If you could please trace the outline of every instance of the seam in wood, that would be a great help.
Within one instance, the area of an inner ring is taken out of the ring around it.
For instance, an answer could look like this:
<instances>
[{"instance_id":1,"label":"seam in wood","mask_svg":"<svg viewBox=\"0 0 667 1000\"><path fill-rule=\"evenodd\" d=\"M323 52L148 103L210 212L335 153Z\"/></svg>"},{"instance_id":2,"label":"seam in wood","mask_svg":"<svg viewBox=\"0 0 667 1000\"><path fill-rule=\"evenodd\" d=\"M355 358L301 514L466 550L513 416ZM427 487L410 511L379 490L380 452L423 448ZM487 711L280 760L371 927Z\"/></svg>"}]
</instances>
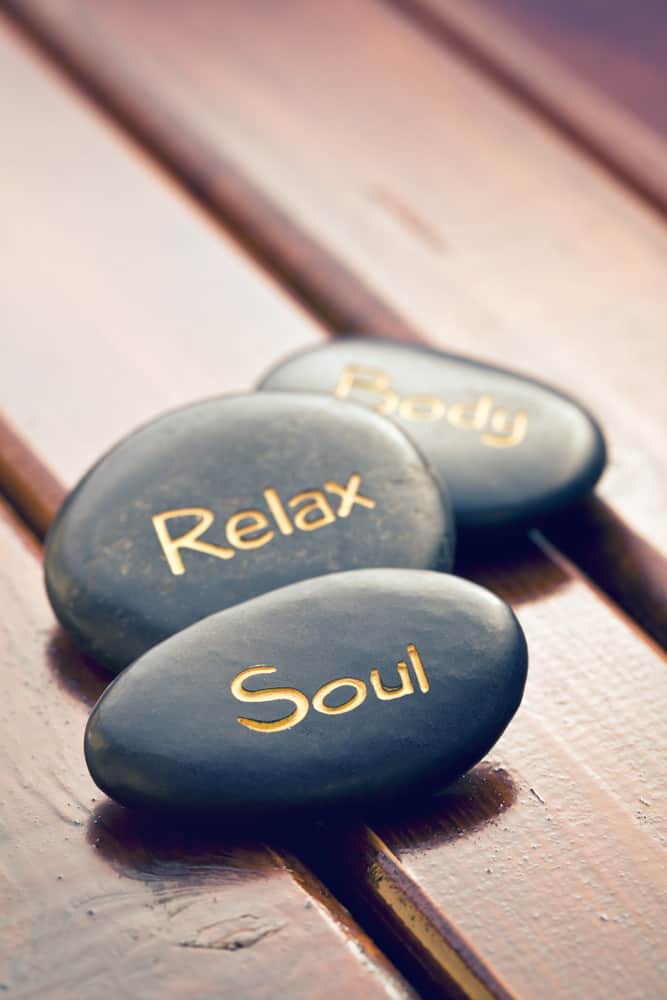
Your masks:
<instances>
[{"instance_id":1,"label":"seam in wood","mask_svg":"<svg viewBox=\"0 0 667 1000\"><path fill-rule=\"evenodd\" d=\"M399 919L402 926L431 960L435 960L446 975L470 1000L511 1000L512 995L505 984L490 970L450 923L446 921L406 873L400 861L378 834L366 827L364 831L370 850L375 851L375 856L369 863L369 880L379 896Z\"/></svg>"},{"instance_id":2,"label":"seam in wood","mask_svg":"<svg viewBox=\"0 0 667 1000\"><path fill-rule=\"evenodd\" d=\"M491 46L480 40L478 31L472 31L466 27L466 17L455 17L441 9L436 12L419 0L377 0L396 10L432 40L455 53L493 84L551 125L582 154L599 164L613 177L640 197L662 216L667 216L667 177L659 177L645 168L627 164L624 149L617 153L603 138L586 130L586 125L575 120L548 89L522 77L521 71L516 69L511 58L496 45ZM476 17L489 27L490 32L498 19L481 10L476 10ZM600 96L596 101L600 109L610 103ZM579 88L581 96L587 88L582 83ZM620 112L613 111L614 118L620 117Z\"/></svg>"},{"instance_id":3,"label":"seam in wood","mask_svg":"<svg viewBox=\"0 0 667 1000\"><path fill-rule=\"evenodd\" d=\"M161 107L159 97L138 86L129 87L130 97L112 92L114 67L104 68L109 59L108 51L99 55L93 46L88 54L72 53L62 41L51 38L37 16L13 0L7 8L17 21L108 113L117 117L123 127L181 182L196 200L231 231L317 318L336 332L351 331L422 343L426 338L411 324L383 301L361 280L267 197L234 164L216 156L213 161L196 136L183 134L183 128L169 131L170 115ZM576 539L576 525L558 533L552 540L581 570L581 579L592 580L654 639L667 646L663 608L667 579L667 557L651 548L616 515L597 519L600 532L594 545L580 531ZM28 493L10 470L7 480L27 521L44 529L43 500ZM632 546L638 538L643 542L641 558L636 559L632 586L617 577L618 557L598 560L602 537L611 553L630 553L623 563L632 564ZM382 0L404 9L415 6L418 0ZM643 605L642 594L648 586L652 595L648 609ZM592 505L603 503L594 497Z\"/></svg>"},{"instance_id":4,"label":"seam in wood","mask_svg":"<svg viewBox=\"0 0 667 1000\"><path fill-rule=\"evenodd\" d=\"M44 462L35 453L11 424L6 416L0 410L0 491L39 540L44 538L50 523L65 497L66 491Z\"/></svg>"}]
</instances>

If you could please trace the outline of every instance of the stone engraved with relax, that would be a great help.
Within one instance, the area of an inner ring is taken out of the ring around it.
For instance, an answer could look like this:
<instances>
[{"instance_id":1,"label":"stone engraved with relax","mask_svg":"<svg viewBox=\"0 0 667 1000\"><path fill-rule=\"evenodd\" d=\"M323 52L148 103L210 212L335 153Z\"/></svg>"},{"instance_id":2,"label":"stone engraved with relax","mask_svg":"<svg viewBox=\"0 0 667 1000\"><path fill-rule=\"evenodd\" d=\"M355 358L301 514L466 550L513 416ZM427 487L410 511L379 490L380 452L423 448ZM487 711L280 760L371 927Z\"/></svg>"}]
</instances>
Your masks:
<instances>
[{"instance_id":1,"label":"stone engraved with relax","mask_svg":"<svg viewBox=\"0 0 667 1000\"><path fill-rule=\"evenodd\" d=\"M254 676L276 673L277 667L269 665L256 665L243 670L235 676L230 685L233 696L241 702L265 702L289 700L296 706L291 713L274 721L264 722L242 717L236 718L239 724L254 731L268 733L292 729L304 719L310 708L309 698L297 688L283 687L260 689L246 689L243 682ZM367 685L362 679L351 677L340 677L322 685L313 696L312 707L324 715L340 715L354 710L364 702L367 696ZM370 684L378 700L388 701L414 694L415 689L406 661L399 661L397 668L401 684L397 687L384 687L378 668L370 671ZM414 644L410 643L407 647L408 657L420 690L424 695L430 691L430 685L420 655ZM337 706L327 705L325 699L335 691L343 687L354 688L354 694L342 704Z\"/></svg>"},{"instance_id":2,"label":"stone engraved with relax","mask_svg":"<svg viewBox=\"0 0 667 1000\"><path fill-rule=\"evenodd\" d=\"M334 391L335 398L346 399L354 389L381 398L374 410L384 416L397 415L409 420L421 422L432 422L443 419L456 428L481 432L480 441L484 446L496 448L507 448L517 446L525 439L528 427L528 416L524 410L518 410L512 419L505 407L494 408L494 399L489 393L482 393L474 403L455 402L449 406L442 397L432 394L419 394L401 397L390 385L390 376L384 370L355 364L347 366L342 373Z\"/></svg>"},{"instance_id":3,"label":"stone engraved with relax","mask_svg":"<svg viewBox=\"0 0 667 1000\"><path fill-rule=\"evenodd\" d=\"M152 516L152 523L172 574L179 576L185 574L186 570L180 551L184 549L226 560L235 557L235 550L253 550L264 546L274 538L275 534L265 513L258 509L244 509L233 514L226 520L225 531L228 547L201 540L201 536L209 529L215 518L214 511L204 507L189 507L168 510ZM287 536L292 535L295 527L302 531L311 532L335 522L337 518L347 518L355 505L372 510L377 506L372 498L360 494L361 474L353 473L345 485L330 480L324 483L325 491L340 500L336 512L323 491L319 490L302 490L287 500L287 507L295 511L293 524L276 490L272 486L263 490L263 497L280 533ZM198 517L197 524L180 535L173 537L166 524L169 520L183 517Z\"/></svg>"}]
</instances>

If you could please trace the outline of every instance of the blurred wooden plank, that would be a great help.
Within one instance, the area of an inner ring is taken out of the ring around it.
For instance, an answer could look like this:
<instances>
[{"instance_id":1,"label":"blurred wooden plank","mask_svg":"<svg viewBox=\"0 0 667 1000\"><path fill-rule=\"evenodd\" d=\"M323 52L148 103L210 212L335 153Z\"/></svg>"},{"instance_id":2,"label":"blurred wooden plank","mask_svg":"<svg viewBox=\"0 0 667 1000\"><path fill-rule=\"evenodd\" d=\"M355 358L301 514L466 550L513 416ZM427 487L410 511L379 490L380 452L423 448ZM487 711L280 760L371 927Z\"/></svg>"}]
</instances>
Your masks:
<instances>
[{"instance_id":1,"label":"blurred wooden plank","mask_svg":"<svg viewBox=\"0 0 667 1000\"><path fill-rule=\"evenodd\" d=\"M609 435L612 462L599 491L609 506L593 503L591 515L604 546L592 545L586 517L570 516L565 529L553 535L561 548L653 635L666 644L667 520L662 484L667 474L667 457L656 427L666 424L664 322L667 306L667 232L657 216L537 118L392 9L369 0L326 5L289 0L161 5L159 19L148 0L92 0L83 7L80 0L12 0L9 7L53 46L184 179L206 204L239 229L301 296L337 327L405 337L423 335L433 342L550 379L582 398L599 416ZM634 584L642 574L650 583L645 589Z\"/></svg>"},{"instance_id":2,"label":"blurred wooden plank","mask_svg":"<svg viewBox=\"0 0 667 1000\"><path fill-rule=\"evenodd\" d=\"M664 99L667 86L667 22L663 0L644 0L632 8L622 0L551 0L479 0L481 5L502 15L506 21L514 23L522 33L533 38L544 49L549 49L574 75L582 77L653 129L667 138L667 106Z\"/></svg>"},{"instance_id":3,"label":"blurred wooden plank","mask_svg":"<svg viewBox=\"0 0 667 1000\"><path fill-rule=\"evenodd\" d=\"M4 750L1 885L3 904L0 920L0 990L16 998L108 996L153 998L221 996L272 999L277 982L289 997L390 997L409 997L414 995L345 912L296 858L259 844L236 841L216 828L185 828L140 818L110 804L96 789L86 770L80 745L89 709L108 679L82 658L56 629L44 592L37 550L0 504L1 597L3 610L0 632L3 654L0 742Z\"/></svg>"},{"instance_id":4,"label":"blurred wooden plank","mask_svg":"<svg viewBox=\"0 0 667 1000\"><path fill-rule=\"evenodd\" d=\"M662 793L664 728L661 724L667 681L663 661L567 567L559 567L552 556L527 543L501 558L487 554L486 565L462 567L513 601L529 634L532 662L527 702L513 726L488 761L439 801L425 806L425 814L366 829L318 831L310 838L312 862L340 886L360 914L383 925L392 948L409 950L435 990L449 989L453 979L468 996L505 996L505 986L528 997L543 997L546 984L554 996L628 996L628 987L638 982L648 997L661 980L664 948L660 933L660 910L666 887L663 861L664 805ZM94 410L84 427L69 407L49 407L43 399L33 427L52 421L50 451L67 461L66 442L80 454L101 446ZM184 393L195 393L196 379L183 363L183 354L170 349L152 353L152 364L141 373L147 388L154 383L152 406L159 410L176 377ZM137 329L132 340L120 329L122 363L114 362L114 378L120 393L136 375L132 362L144 332ZM210 345L208 367L223 367L226 345L222 339ZM114 436L131 426L121 405L113 410ZM61 344L61 365L75 365L78 348ZM633 956L620 971L616 966L619 954ZM337 844L344 849L339 856L326 857ZM106 343L97 360L106 365Z\"/></svg>"},{"instance_id":5,"label":"blurred wooden plank","mask_svg":"<svg viewBox=\"0 0 667 1000\"><path fill-rule=\"evenodd\" d=\"M174 407L195 397L249 389L261 371L289 351L317 343L325 332L273 281L158 168L92 106L87 107L48 64L36 69L34 53L8 23L0 34L0 114L3 141L0 162L0 205L4 238L2 264L3 363L0 367L0 400L15 425L50 462L62 480L72 485L91 463L123 433L153 416L159 408ZM170 370L167 376L159 371L163 359ZM63 436L63 423L72 429Z\"/></svg>"},{"instance_id":6,"label":"blurred wooden plank","mask_svg":"<svg viewBox=\"0 0 667 1000\"><path fill-rule=\"evenodd\" d=\"M482 0L464 3L453 0L388 0L418 19L430 33L440 34L529 101L546 112L662 208L667 208L667 22L663 0L647 0L632 6L621 0Z\"/></svg>"},{"instance_id":7,"label":"blurred wooden plank","mask_svg":"<svg viewBox=\"0 0 667 1000\"><path fill-rule=\"evenodd\" d=\"M44 592L37 550L2 508L0 515L1 690L0 735L3 759L1 841L0 990L14 997L218 997L271 998L277 983L289 997L410 997L412 990L312 874L291 853L233 839L213 827L189 829L138 819L112 806L94 787L83 761L82 736L89 709L110 678L76 652L56 626ZM245 385L266 355L318 339L320 332L234 246L201 218L162 177L78 101L0 25L0 100L3 105L2 211L6 245L2 263L3 352L2 397L12 415L48 455L56 471L71 479L120 434L159 409L200 393ZM6 461L1 471L22 485L13 502L28 509L36 531L43 531L65 490L16 436L0 432Z\"/></svg>"}]
</instances>

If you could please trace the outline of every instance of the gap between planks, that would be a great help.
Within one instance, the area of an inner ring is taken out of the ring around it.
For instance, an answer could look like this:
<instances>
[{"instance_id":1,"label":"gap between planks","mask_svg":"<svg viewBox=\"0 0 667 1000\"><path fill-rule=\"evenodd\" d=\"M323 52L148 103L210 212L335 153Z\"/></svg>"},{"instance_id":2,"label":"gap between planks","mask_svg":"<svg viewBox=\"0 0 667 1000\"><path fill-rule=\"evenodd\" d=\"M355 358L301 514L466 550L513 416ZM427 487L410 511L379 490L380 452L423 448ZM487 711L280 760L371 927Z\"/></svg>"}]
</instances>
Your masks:
<instances>
[{"instance_id":1,"label":"gap between planks","mask_svg":"<svg viewBox=\"0 0 667 1000\"><path fill-rule=\"evenodd\" d=\"M433 988L453 997L461 996L474 1000L511 1000L511 993L476 951L434 907L407 874L400 861L376 833L364 826L347 832L363 866L371 849L377 853L371 864L371 879L387 909L410 928L411 941L406 948L391 935L376 942L374 936L380 926L371 921L371 934L366 930L367 904L357 905L354 897L343 900L328 883L329 864L301 836L273 847L265 845L280 866L285 865L297 882L353 936L355 921L381 956L394 966L412 986L428 995ZM0 412L0 488L23 527L27 526L40 544L68 491ZM324 851L328 856L336 848L330 838ZM364 948L358 945L359 958L367 960ZM385 879L384 868L388 868L391 876ZM386 986L391 985L387 975Z\"/></svg>"},{"instance_id":2,"label":"gap between planks","mask_svg":"<svg viewBox=\"0 0 667 1000\"><path fill-rule=\"evenodd\" d=\"M418 1000L415 993L339 902L286 844L278 850L216 824L165 823L121 809L98 794L83 765L80 740L86 715L109 679L53 631L39 571L40 547L12 511L0 501L0 528L4 558L4 734L8 757L2 798L12 802L3 818L3 847L0 877L6 904L0 934L0 989L19 996L95 996L100 994L181 997L218 995L222 981L232 996L265 997L267 966L292 996L337 996L334 976L339 975L348 994L396 1000ZM309 955L303 946L305 936L316 942Z\"/></svg>"},{"instance_id":3,"label":"gap between planks","mask_svg":"<svg viewBox=\"0 0 667 1000\"><path fill-rule=\"evenodd\" d=\"M390 853L383 842L376 838L376 840L374 843L375 848L379 851L385 852L389 855ZM38 520L40 518L48 520L48 516L44 510L41 511L37 510L36 516ZM405 919L409 922L410 920L409 915L407 918L404 913L403 919ZM405 905L399 901L396 905ZM35 463L35 468L38 464L40 463ZM15 457L13 461L16 462L16 457Z\"/></svg>"},{"instance_id":4,"label":"gap between planks","mask_svg":"<svg viewBox=\"0 0 667 1000\"><path fill-rule=\"evenodd\" d=\"M627 112L617 107L612 100L577 78L548 53L528 39L504 17L478 3L469 6L454 0L380 0L412 20L427 35L456 52L492 82L535 113L548 121L582 152L597 162L646 201L663 216L667 215L667 142Z\"/></svg>"}]
</instances>

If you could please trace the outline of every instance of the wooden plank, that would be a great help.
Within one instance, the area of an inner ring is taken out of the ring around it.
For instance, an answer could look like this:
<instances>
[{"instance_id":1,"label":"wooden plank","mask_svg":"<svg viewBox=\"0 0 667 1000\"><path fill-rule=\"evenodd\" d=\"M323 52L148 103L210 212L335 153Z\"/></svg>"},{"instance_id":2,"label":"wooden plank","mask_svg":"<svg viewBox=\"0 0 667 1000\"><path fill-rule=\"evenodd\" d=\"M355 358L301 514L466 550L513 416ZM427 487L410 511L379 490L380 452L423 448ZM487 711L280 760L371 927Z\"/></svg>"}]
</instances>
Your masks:
<instances>
[{"instance_id":1,"label":"wooden plank","mask_svg":"<svg viewBox=\"0 0 667 1000\"><path fill-rule=\"evenodd\" d=\"M8 326L12 332L3 370L3 393L13 419L48 454L57 474L51 473L14 429L0 420L0 482L42 536L63 496L59 475L71 480L114 439L131 428L136 419L201 392L236 388L254 366L251 378L280 351L315 342L321 334L228 240L198 217L162 177L67 94L56 79L35 64L5 33L0 32L0 92L17 94L3 119L17 181L3 207L8 232L32 234L34 249L66 232L67 253L39 276L42 297L36 305L21 291L34 271L30 249L4 258ZM25 903L26 943L4 975L12 990L50 995L60 986L80 992L129 980L127 989L149 995L177 995L190 979L193 996L218 988L207 977L216 974L228 995L270 996L277 980L290 996L299 994L304 980L315 980L320 944L324 950L323 981L310 986L313 993L410 996L408 988L333 899L328 901L322 928L301 924L289 908L298 889L285 870L286 865L307 894L303 909L324 898L319 883L290 851L227 843L224 836L177 830L165 835L103 802L85 774L79 749L87 710L107 679L78 655L54 625L33 566L30 587L17 587L36 675L28 704L75 741L62 751L58 742L58 789L48 769L29 770L30 760L17 754L17 775L27 799L69 801L79 839L57 869L70 886L54 901L44 934L63 921L62 907L84 919L66 922L61 957L52 972L48 938L27 938L31 912ZM54 879L51 830L45 842L28 840L14 883L18 892L40 902L45 885ZM209 967L204 955L249 947L276 935L270 976L264 953L251 968ZM190 310L195 307L204 270L213 317L203 316L202 354L193 351ZM235 342L217 331L217 313L235 319L243 334L243 352L234 357ZM41 115L60 138L48 163L40 160ZM113 242L101 237L111 223L105 189L121 191L116 204L118 235ZM57 179L82 175L90 189L82 212L77 191L70 193ZM12 739L32 732L23 704L12 710ZM298 957L283 933L282 911L289 911L294 940L301 932L305 954ZM57 699L60 687L84 690L84 703L74 700L75 717ZM56 342L59 385L51 384L54 361L43 353L47 327ZM185 964L156 958L177 934L194 948L167 953ZM40 848L46 859L38 881L29 881L30 852ZM335 949L327 928L335 927L348 954L334 973ZM12 604L5 619L20 650L24 637ZM100 874L84 853L87 839L108 864ZM136 242L151 229L158 235L152 260ZM13 897L0 954L15 941ZM81 268L91 260L108 281L82 281ZM104 934L83 937L94 915L104 916ZM31 814L29 800L18 818L44 826L43 814ZM477 980L496 982L482 960L475 959ZM118 322L130 300L142 322ZM164 283L163 272L180 268L176 291ZM44 952L43 967L34 969L33 946ZM355 962L367 963L367 972L354 981ZM193 915L181 919L180 899L191 905ZM9 580L16 581L20 570L5 560ZM48 654L32 655L39 635ZM283 961L295 965L293 976L284 972ZM105 880L107 866L114 883L110 890ZM115 938L110 966L107 949ZM142 954L135 960L133 940Z\"/></svg>"},{"instance_id":2,"label":"wooden plank","mask_svg":"<svg viewBox=\"0 0 667 1000\"><path fill-rule=\"evenodd\" d=\"M664 946L660 937L660 907L665 888L662 841L664 822L661 719L667 676L660 658L567 567L559 567L553 557L528 544L494 565L462 567L513 601L529 634L532 660L528 699L515 724L487 762L439 801L425 807L425 814L363 830L333 831L330 839L320 827L310 840L317 846L312 861L339 884L365 919L379 918L393 945L410 950L437 990L449 989L452 979L469 996L504 996L507 987L528 997L543 997L546 985L556 996L623 996L655 993L663 972ZM65 451L65 441L84 451L99 446L94 419L81 426L68 409L42 406L33 426L52 420L52 453ZM158 391L168 392L183 357L163 350L142 378L156 382L155 409L159 408ZM120 387L133 371L133 355L121 331L125 361L112 369ZM325 858L327 846L349 844L339 860ZM224 358L224 342L212 345L208 365ZM62 363L73 364L78 352L62 350ZM623 969L615 969L619 954L633 956ZM191 376L186 368L181 377L186 392ZM119 407L114 409L116 421L127 419ZM491 971L481 959L492 959Z\"/></svg>"},{"instance_id":3,"label":"wooden plank","mask_svg":"<svg viewBox=\"0 0 667 1000\"><path fill-rule=\"evenodd\" d=\"M499 13L509 22L513 22L523 34L530 35L544 49L549 49L575 75L585 78L598 90L607 93L612 100L667 138L667 108L663 99L667 82L667 21L662 0L644 0L633 12L623 0L608 0L602 5L596 0L529 0L481 0L481 4Z\"/></svg>"},{"instance_id":4,"label":"wooden plank","mask_svg":"<svg viewBox=\"0 0 667 1000\"><path fill-rule=\"evenodd\" d=\"M249 389L261 371L289 351L317 343L325 331L268 277L176 185L91 105L88 109L49 66L38 70L20 37L6 26L0 35L0 112L4 149L0 164L0 203L5 247L2 260L3 364L0 370L0 400L18 429L70 485L121 434L153 416L159 408L171 408L199 396ZM71 435L62 436L63 422L71 427ZM160 375L162 359L169 374Z\"/></svg>"},{"instance_id":5,"label":"wooden plank","mask_svg":"<svg viewBox=\"0 0 667 1000\"><path fill-rule=\"evenodd\" d=\"M662 0L646 0L634 8L621 0L537 0L477 0L463 5L454 0L389 0L418 20L429 32L443 36L528 102L547 112L564 128L660 206L667 209L667 107L664 97L667 86L667 27Z\"/></svg>"},{"instance_id":6,"label":"wooden plank","mask_svg":"<svg viewBox=\"0 0 667 1000\"><path fill-rule=\"evenodd\" d=\"M661 483L667 473L667 458L656 428L665 424L663 320L667 307L667 234L660 219L539 120L394 11L371 0L317 6L301 0L277 0L271 6L233 2L163 7L158 24L147 0L81 3L77 0L12 0L9 7L51 42L123 118L170 163L209 206L237 227L307 301L339 328L426 338L451 350L461 350L550 379L580 396L600 417L610 439L612 462L599 490L609 507L593 506L592 515L609 558L589 542L585 518L556 535L559 546L663 643L667 643L663 595L667 587L667 521ZM632 583L639 574L650 574L649 598Z\"/></svg>"},{"instance_id":7,"label":"wooden plank","mask_svg":"<svg viewBox=\"0 0 667 1000\"><path fill-rule=\"evenodd\" d=\"M529 679L523 705L506 734L480 766L414 815L385 819L352 831L330 830L339 852L319 870L336 891L358 908L377 940L398 938L439 984L451 960L433 944L454 934L477 949L512 994L525 998L654 998L663 995L667 973L664 916L667 893L667 801L664 793L667 697L666 659L648 646L551 554L527 544L508 566L469 568L471 576L512 602L526 631L530 653ZM328 842L320 830L320 852Z\"/></svg>"},{"instance_id":8,"label":"wooden plank","mask_svg":"<svg viewBox=\"0 0 667 1000\"><path fill-rule=\"evenodd\" d=\"M108 679L75 651L56 628L44 593L37 549L0 503L1 596L3 611L0 635L3 650L1 736L4 765L2 788L3 807L0 877L3 905L0 920L0 990L13 997L215 997L272 998L278 983L288 997L340 997L341 991L355 997L409 997L414 995L345 912L293 855L236 839L214 826L190 828L137 817L103 799L86 772L82 751L83 730L91 706Z\"/></svg>"},{"instance_id":9,"label":"wooden plank","mask_svg":"<svg viewBox=\"0 0 667 1000\"><path fill-rule=\"evenodd\" d=\"M3 759L0 883L0 989L13 997L273 997L277 984L289 997L337 996L410 997L414 993L321 883L290 852L235 839L214 826L192 828L134 817L106 801L87 774L82 753L83 730L91 706L109 678L81 657L57 628L44 591L37 549L2 508L0 512L0 647L2 651L0 737ZM242 385L268 353L318 339L319 332L231 243L200 218L163 178L76 100L0 26L0 90L3 106L3 223L12 243L3 260L3 396L12 414L48 454L56 470L71 478L134 421L198 392ZM43 530L65 491L13 435L5 464L24 491L13 498L29 506L36 530Z\"/></svg>"}]
</instances>

